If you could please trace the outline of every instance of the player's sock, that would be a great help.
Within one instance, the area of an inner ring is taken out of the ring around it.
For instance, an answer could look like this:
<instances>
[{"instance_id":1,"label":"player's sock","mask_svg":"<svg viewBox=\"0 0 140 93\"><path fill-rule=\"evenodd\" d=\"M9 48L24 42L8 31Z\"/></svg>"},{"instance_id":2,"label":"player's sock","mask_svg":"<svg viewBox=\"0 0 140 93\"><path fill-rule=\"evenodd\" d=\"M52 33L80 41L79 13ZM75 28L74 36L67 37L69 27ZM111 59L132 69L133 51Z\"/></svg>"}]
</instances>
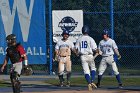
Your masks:
<instances>
[{"instance_id":1,"label":"player's sock","mask_svg":"<svg viewBox=\"0 0 140 93\"><path fill-rule=\"evenodd\" d=\"M115 76L117 77L116 78L119 84L122 84L120 76L120 74L119 74Z\"/></svg>"},{"instance_id":2,"label":"player's sock","mask_svg":"<svg viewBox=\"0 0 140 93\"><path fill-rule=\"evenodd\" d=\"M61 83L62 82L64 81L63 75L59 75L59 79Z\"/></svg>"},{"instance_id":3,"label":"player's sock","mask_svg":"<svg viewBox=\"0 0 140 93\"><path fill-rule=\"evenodd\" d=\"M96 72L94 71L96 70L92 70L91 72L91 76L92 82L94 81Z\"/></svg>"},{"instance_id":4,"label":"player's sock","mask_svg":"<svg viewBox=\"0 0 140 93\"><path fill-rule=\"evenodd\" d=\"M98 75L98 83L99 85L102 78L102 75Z\"/></svg>"},{"instance_id":5,"label":"player's sock","mask_svg":"<svg viewBox=\"0 0 140 93\"><path fill-rule=\"evenodd\" d=\"M72 72L68 72L67 75L67 81L70 81L71 73Z\"/></svg>"},{"instance_id":6,"label":"player's sock","mask_svg":"<svg viewBox=\"0 0 140 93\"><path fill-rule=\"evenodd\" d=\"M85 78L88 84L92 83L91 82L89 74L85 74Z\"/></svg>"}]
</instances>

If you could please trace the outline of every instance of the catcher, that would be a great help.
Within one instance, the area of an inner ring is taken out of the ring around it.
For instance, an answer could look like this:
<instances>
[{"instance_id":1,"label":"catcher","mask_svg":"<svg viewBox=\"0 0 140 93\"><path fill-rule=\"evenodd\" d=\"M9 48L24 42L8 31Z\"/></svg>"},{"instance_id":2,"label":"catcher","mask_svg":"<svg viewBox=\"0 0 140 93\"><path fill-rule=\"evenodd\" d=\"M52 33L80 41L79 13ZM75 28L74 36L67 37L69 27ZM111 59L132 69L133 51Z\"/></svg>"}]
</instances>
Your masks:
<instances>
[{"instance_id":1,"label":"catcher","mask_svg":"<svg viewBox=\"0 0 140 93\"><path fill-rule=\"evenodd\" d=\"M6 39L7 43L7 47L6 51L7 53L5 57L4 62L1 68L1 71L2 73L9 60L10 59L12 66L10 70L10 77L13 90L13 93L20 93L20 87L21 81L20 83L19 78L21 74L22 67L22 63L24 60L25 67L28 67L28 62L27 57L25 51L23 47L20 43L16 43L16 35L12 34L11 34L7 36Z\"/></svg>"},{"instance_id":2,"label":"catcher","mask_svg":"<svg viewBox=\"0 0 140 93\"><path fill-rule=\"evenodd\" d=\"M65 69L66 69L67 79L67 81L66 86L69 87L70 87L70 83L71 71L71 58L70 60L71 53L71 49L73 52L74 46L73 42L72 42L68 40L69 34L69 32L67 31L63 31L62 36L63 37L60 41L59 40L55 46L55 61L56 61L60 62L58 64L58 75L60 82L60 87L63 87L64 85L64 79L63 77Z\"/></svg>"}]
</instances>

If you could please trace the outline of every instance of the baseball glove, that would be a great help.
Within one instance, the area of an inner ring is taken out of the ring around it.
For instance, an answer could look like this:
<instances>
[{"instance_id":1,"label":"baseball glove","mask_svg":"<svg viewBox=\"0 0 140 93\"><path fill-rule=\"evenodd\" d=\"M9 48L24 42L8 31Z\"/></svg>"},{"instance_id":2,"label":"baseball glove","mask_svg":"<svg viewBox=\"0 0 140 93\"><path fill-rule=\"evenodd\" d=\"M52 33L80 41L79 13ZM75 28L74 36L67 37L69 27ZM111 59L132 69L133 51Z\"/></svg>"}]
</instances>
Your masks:
<instances>
[{"instance_id":1,"label":"baseball glove","mask_svg":"<svg viewBox=\"0 0 140 93\"><path fill-rule=\"evenodd\" d=\"M122 59L121 58L121 55L118 55L118 60Z\"/></svg>"},{"instance_id":2,"label":"baseball glove","mask_svg":"<svg viewBox=\"0 0 140 93\"><path fill-rule=\"evenodd\" d=\"M22 70L22 75L28 76L33 74L33 71L31 67L29 66L24 66Z\"/></svg>"},{"instance_id":3,"label":"baseball glove","mask_svg":"<svg viewBox=\"0 0 140 93\"><path fill-rule=\"evenodd\" d=\"M54 61L58 62L59 60L59 56L57 54L54 59Z\"/></svg>"}]
</instances>

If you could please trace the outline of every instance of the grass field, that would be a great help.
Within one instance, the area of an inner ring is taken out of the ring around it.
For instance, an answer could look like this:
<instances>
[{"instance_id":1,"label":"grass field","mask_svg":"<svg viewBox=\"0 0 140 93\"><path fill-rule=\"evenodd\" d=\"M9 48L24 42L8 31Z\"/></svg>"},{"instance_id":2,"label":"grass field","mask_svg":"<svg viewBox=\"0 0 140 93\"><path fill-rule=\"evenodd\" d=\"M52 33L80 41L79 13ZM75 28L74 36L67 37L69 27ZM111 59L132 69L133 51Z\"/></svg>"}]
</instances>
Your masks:
<instances>
[{"instance_id":1,"label":"grass field","mask_svg":"<svg viewBox=\"0 0 140 93\"><path fill-rule=\"evenodd\" d=\"M140 78L138 77L122 77L122 81L124 86L140 86L140 82L139 84L140 81ZM103 77L102 82L101 80L101 85L104 86L117 86L118 84L115 77L113 76L111 77ZM74 85L86 86L87 84L84 77L77 77L75 78L71 78L71 84ZM44 82L54 85L58 85L59 84L59 80L57 79L50 79ZM97 82L96 80L95 83Z\"/></svg>"},{"instance_id":2,"label":"grass field","mask_svg":"<svg viewBox=\"0 0 140 93\"><path fill-rule=\"evenodd\" d=\"M12 85L8 83L0 80L0 87L8 87Z\"/></svg>"},{"instance_id":3,"label":"grass field","mask_svg":"<svg viewBox=\"0 0 140 93\"><path fill-rule=\"evenodd\" d=\"M140 81L140 78L138 77L131 77L127 76L129 77L123 77L121 78L124 86L140 86L140 82L139 84ZM102 82L101 80L101 85L104 86L117 86L118 84L116 80L115 76L112 76L108 77L103 77ZM72 76L71 80L71 84L74 85L86 86L87 84L84 77L75 77L73 78ZM43 82L46 83L54 85L58 85L59 83L59 82L58 78L50 78L45 81ZM7 85L7 87L11 85L11 84L8 83L4 81L0 80L0 87L6 87ZM97 78L96 77L95 84L97 82Z\"/></svg>"}]
</instances>

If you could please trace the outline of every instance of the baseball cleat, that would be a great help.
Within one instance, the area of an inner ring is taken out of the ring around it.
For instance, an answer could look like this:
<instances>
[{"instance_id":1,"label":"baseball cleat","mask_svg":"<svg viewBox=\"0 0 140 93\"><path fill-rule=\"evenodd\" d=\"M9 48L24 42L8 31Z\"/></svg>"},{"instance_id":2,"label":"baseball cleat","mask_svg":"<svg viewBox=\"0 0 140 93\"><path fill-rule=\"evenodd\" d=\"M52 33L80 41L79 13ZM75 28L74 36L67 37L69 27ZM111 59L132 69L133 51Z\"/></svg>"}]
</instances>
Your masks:
<instances>
[{"instance_id":1,"label":"baseball cleat","mask_svg":"<svg viewBox=\"0 0 140 93\"><path fill-rule=\"evenodd\" d=\"M120 83L118 87L121 89L123 88L123 85L121 84Z\"/></svg>"},{"instance_id":2,"label":"baseball cleat","mask_svg":"<svg viewBox=\"0 0 140 93\"><path fill-rule=\"evenodd\" d=\"M93 88L97 88L96 84L92 83L91 84Z\"/></svg>"},{"instance_id":3,"label":"baseball cleat","mask_svg":"<svg viewBox=\"0 0 140 93\"><path fill-rule=\"evenodd\" d=\"M101 88L100 84L98 83L96 83L97 88Z\"/></svg>"},{"instance_id":4,"label":"baseball cleat","mask_svg":"<svg viewBox=\"0 0 140 93\"><path fill-rule=\"evenodd\" d=\"M88 84L88 90L91 91L92 91L92 85L90 84Z\"/></svg>"},{"instance_id":5,"label":"baseball cleat","mask_svg":"<svg viewBox=\"0 0 140 93\"><path fill-rule=\"evenodd\" d=\"M66 85L68 87L70 87L70 82L68 81Z\"/></svg>"},{"instance_id":6,"label":"baseball cleat","mask_svg":"<svg viewBox=\"0 0 140 93\"><path fill-rule=\"evenodd\" d=\"M64 82L60 82L60 87L63 87L64 86Z\"/></svg>"}]
</instances>

